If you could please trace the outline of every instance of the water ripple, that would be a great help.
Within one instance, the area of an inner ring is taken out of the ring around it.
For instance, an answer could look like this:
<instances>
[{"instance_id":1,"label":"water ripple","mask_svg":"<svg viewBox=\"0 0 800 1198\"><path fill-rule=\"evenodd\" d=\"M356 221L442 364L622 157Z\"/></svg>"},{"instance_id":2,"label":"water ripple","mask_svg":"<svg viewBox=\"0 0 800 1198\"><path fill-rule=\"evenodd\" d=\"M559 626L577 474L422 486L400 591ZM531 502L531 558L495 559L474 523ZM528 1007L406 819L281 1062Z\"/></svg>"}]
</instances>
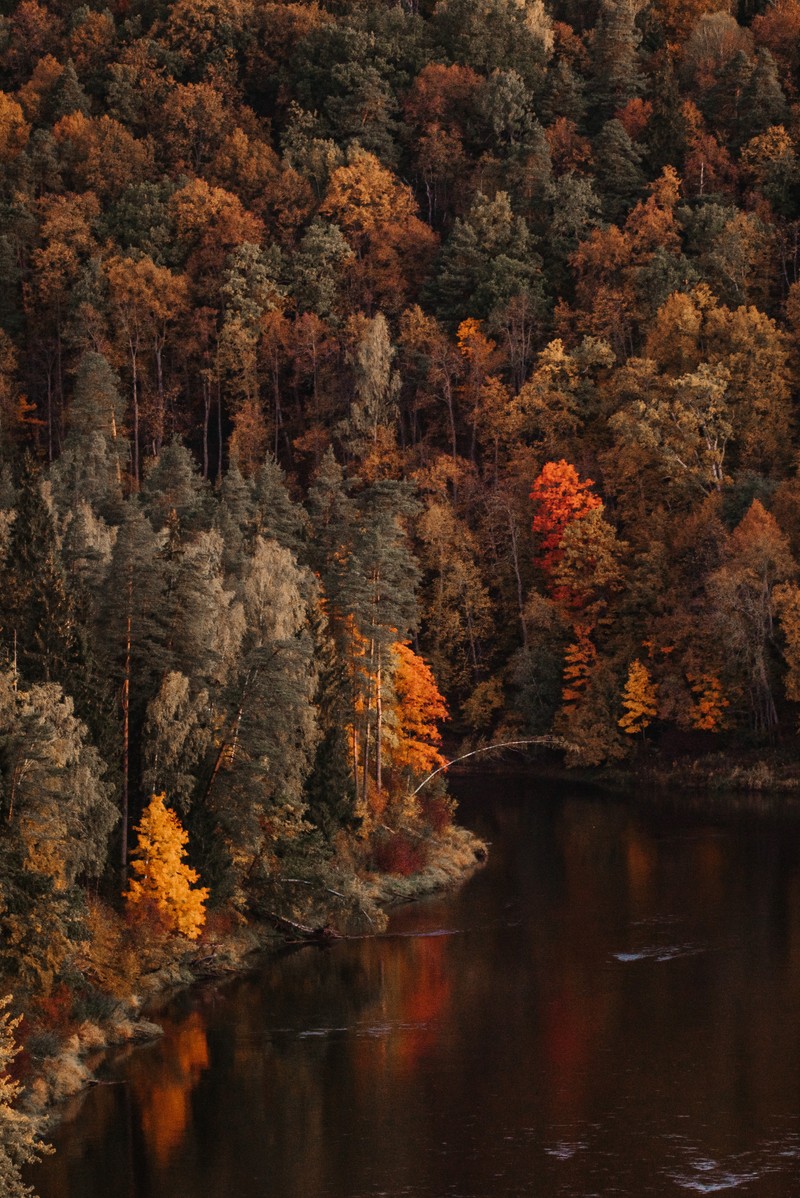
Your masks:
<instances>
[{"instance_id":1,"label":"water ripple","mask_svg":"<svg viewBox=\"0 0 800 1198\"><path fill-rule=\"evenodd\" d=\"M697 955L708 951L704 946L690 943L662 945L653 945L630 951L619 951L612 954L614 959L623 963L646 960L652 960L658 962L666 962L677 958Z\"/></svg>"}]
</instances>

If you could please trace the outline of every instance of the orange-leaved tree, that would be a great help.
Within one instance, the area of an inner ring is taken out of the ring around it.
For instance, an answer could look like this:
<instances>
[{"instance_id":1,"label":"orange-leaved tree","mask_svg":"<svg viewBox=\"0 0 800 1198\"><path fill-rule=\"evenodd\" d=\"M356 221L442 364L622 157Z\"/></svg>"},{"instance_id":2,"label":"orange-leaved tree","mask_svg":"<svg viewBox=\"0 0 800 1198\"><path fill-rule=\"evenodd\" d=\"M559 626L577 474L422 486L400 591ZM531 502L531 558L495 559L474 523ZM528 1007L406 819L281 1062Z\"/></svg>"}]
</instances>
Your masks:
<instances>
[{"instance_id":1,"label":"orange-leaved tree","mask_svg":"<svg viewBox=\"0 0 800 1198\"><path fill-rule=\"evenodd\" d=\"M574 521L603 506L599 497L591 493L592 479L581 480L573 465L563 460L547 462L533 484L530 495L535 507L533 530L539 539L538 546L538 563L546 575L550 578L561 557L561 543L566 529Z\"/></svg>"},{"instance_id":2,"label":"orange-leaved tree","mask_svg":"<svg viewBox=\"0 0 800 1198\"><path fill-rule=\"evenodd\" d=\"M580 703L584 696L598 653L591 637L591 628L582 624L576 624L574 628L576 640L565 649L562 683L562 701L566 712Z\"/></svg>"},{"instance_id":3,"label":"orange-leaved tree","mask_svg":"<svg viewBox=\"0 0 800 1198\"><path fill-rule=\"evenodd\" d=\"M437 722L447 718L448 713L445 701L439 691L430 667L407 645L397 643L391 648L396 664L394 679L396 702L394 711L395 735L392 757L394 765L415 775L432 771L446 763L440 750L441 738Z\"/></svg>"},{"instance_id":4,"label":"orange-leaved tree","mask_svg":"<svg viewBox=\"0 0 800 1198\"><path fill-rule=\"evenodd\" d=\"M618 723L625 733L632 735L645 731L657 714L657 689L646 666L636 658L630 665L627 679L622 695L622 704L624 712Z\"/></svg>"},{"instance_id":5,"label":"orange-leaved tree","mask_svg":"<svg viewBox=\"0 0 800 1198\"><path fill-rule=\"evenodd\" d=\"M694 700L688 716L691 727L697 730L715 732L720 731L725 725L725 712L731 703L724 692L720 679L713 673L706 672L698 675L690 674L687 677Z\"/></svg>"},{"instance_id":6,"label":"orange-leaved tree","mask_svg":"<svg viewBox=\"0 0 800 1198\"><path fill-rule=\"evenodd\" d=\"M184 860L188 836L176 814L165 806L166 794L153 794L136 830L139 842L132 854L131 868L136 875L124 895L130 907L142 906L154 909L166 930L180 933L193 940L198 937L205 921L205 905L209 892L207 888L195 886L200 876Z\"/></svg>"}]
</instances>

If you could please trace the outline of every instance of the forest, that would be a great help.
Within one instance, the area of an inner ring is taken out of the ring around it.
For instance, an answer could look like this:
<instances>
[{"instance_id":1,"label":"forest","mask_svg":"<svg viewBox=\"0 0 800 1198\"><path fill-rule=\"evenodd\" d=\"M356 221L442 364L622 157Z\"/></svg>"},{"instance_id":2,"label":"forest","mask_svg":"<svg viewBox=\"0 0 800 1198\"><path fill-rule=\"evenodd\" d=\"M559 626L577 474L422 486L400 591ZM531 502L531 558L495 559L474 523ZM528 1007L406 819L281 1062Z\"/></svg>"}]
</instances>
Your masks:
<instances>
[{"instance_id":1,"label":"forest","mask_svg":"<svg viewBox=\"0 0 800 1198\"><path fill-rule=\"evenodd\" d=\"M100 1010L107 982L86 967L93 943L113 958L131 925L197 939L206 922L297 909L297 892L322 879L363 906L363 871L414 874L450 828L454 809L441 776L413 794L448 749L547 734L562 739L568 767L600 768L680 743L701 751L795 743L800 685L800 486L795 405L800 379L800 0L697 0L115 0L20 0L0 18L0 976L18 1003L47 1014Z\"/></svg>"}]
</instances>

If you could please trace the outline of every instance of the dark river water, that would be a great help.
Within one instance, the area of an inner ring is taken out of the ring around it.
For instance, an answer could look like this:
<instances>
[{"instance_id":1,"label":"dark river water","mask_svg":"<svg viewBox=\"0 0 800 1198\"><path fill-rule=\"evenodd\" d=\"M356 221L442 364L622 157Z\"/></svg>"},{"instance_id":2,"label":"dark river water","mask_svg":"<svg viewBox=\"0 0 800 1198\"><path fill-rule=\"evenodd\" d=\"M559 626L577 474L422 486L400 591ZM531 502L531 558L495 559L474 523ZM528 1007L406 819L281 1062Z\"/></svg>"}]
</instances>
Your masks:
<instances>
[{"instance_id":1,"label":"dark river water","mask_svg":"<svg viewBox=\"0 0 800 1198\"><path fill-rule=\"evenodd\" d=\"M42 1198L424 1198L573 1195L634 1198L734 1192L766 1198L800 1195L800 823L784 817L672 811L546 790L540 783L473 779L465 790L460 817L492 842L491 862L456 894L398 910L385 937L288 952L254 976L185 996L170 1009L165 1040L111 1063L105 1075L117 1084L94 1088L54 1138L58 1153L32 1177Z\"/></svg>"}]
</instances>

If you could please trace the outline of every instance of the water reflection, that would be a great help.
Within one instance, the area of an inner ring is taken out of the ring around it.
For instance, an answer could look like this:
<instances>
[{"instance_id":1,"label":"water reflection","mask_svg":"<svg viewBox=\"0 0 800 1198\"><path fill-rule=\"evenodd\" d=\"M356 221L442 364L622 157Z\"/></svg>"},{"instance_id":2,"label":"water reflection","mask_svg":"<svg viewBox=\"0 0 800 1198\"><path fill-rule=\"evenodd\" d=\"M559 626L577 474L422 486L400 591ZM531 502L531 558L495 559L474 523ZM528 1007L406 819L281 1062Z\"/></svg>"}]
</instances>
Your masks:
<instances>
[{"instance_id":1,"label":"water reflection","mask_svg":"<svg viewBox=\"0 0 800 1198\"><path fill-rule=\"evenodd\" d=\"M490 863L459 895L399 910L387 937L288 953L259 975L175 1004L163 1043L133 1054L116 1068L120 1084L94 1090L35 1178L43 1198L94 1198L111 1193L141 1198L269 1195L273 1198L477 1195L671 1195L735 1191L764 1198L787 1198L800 1174L800 882L797 824L781 820L637 810L614 803L507 792L466 806L469 817L494 844Z\"/></svg>"},{"instance_id":2,"label":"water reflection","mask_svg":"<svg viewBox=\"0 0 800 1198\"><path fill-rule=\"evenodd\" d=\"M165 1022L165 1030L170 1040L170 1054L160 1056L156 1069L148 1058L137 1056L132 1060L129 1073L129 1084L139 1112L142 1136L148 1152L157 1167L166 1166L176 1148L182 1143L191 1115L191 1095L210 1061L204 1019L198 1009L176 1024L171 1021Z\"/></svg>"}]
</instances>

